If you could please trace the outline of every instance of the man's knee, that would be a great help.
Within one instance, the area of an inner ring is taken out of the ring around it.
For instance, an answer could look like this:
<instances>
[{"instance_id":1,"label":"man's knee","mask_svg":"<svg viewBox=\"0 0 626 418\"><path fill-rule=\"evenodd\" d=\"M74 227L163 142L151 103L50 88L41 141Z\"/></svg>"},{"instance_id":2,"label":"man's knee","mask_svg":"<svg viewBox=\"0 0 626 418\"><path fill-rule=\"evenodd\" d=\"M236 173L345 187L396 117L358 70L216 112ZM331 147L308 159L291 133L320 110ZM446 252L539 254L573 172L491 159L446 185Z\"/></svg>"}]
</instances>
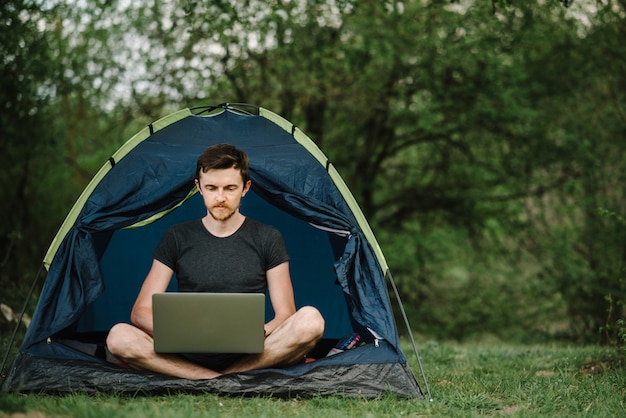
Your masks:
<instances>
[{"instance_id":1,"label":"man's knee","mask_svg":"<svg viewBox=\"0 0 626 418\"><path fill-rule=\"evenodd\" d=\"M129 347L129 343L132 339L132 325L124 323L120 323L113 326L109 332L106 340L106 344L108 349L113 355L118 356L123 356L127 354Z\"/></svg>"},{"instance_id":2,"label":"man's knee","mask_svg":"<svg viewBox=\"0 0 626 418\"><path fill-rule=\"evenodd\" d=\"M325 323L324 319L319 310L311 306L304 306L298 310L298 325L302 331L306 339L315 341L322 337L324 331Z\"/></svg>"}]
</instances>

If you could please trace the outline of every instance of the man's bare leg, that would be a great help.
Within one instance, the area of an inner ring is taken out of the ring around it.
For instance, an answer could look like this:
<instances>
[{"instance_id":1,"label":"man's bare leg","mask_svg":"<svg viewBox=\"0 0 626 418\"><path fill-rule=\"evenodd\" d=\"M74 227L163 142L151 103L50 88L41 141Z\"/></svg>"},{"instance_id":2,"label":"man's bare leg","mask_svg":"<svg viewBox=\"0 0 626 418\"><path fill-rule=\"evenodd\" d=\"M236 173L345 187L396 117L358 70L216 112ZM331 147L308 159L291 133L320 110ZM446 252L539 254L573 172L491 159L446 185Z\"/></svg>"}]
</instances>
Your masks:
<instances>
[{"instance_id":1,"label":"man's bare leg","mask_svg":"<svg viewBox=\"0 0 626 418\"><path fill-rule=\"evenodd\" d=\"M222 374L200 366L175 355L169 355L159 354L154 351L152 337L141 330L131 325L122 323L114 326L109 333L107 340L107 345L110 352L116 357L134 369L148 370L172 376L195 380L216 378Z\"/></svg>"},{"instance_id":2,"label":"man's bare leg","mask_svg":"<svg viewBox=\"0 0 626 418\"><path fill-rule=\"evenodd\" d=\"M271 367L285 367L295 364L304 358L305 354L311 350L323 335L324 327L324 320L318 310L312 307L303 307L277 327L265 340L265 348L263 353L245 356L223 371L223 373L230 373L247 371Z\"/></svg>"},{"instance_id":3,"label":"man's bare leg","mask_svg":"<svg viewBox=\"0 0 626 418\"><path fill-rule=\"evenodd\" d=\"M264 353L245 356L221 373L200 366L175 355L165 355L154 352L152 338L140 329L125 323L115 325L111 330L107 339L107 345L110 353L134 369L148 370L168 375L194 380L215 378L224 373L230 373L246 371L270 367L285 367L296 363L302 359L306 353L312 349L322 336L324 329L324 321L317 309L310 307L303 307L274 330L265 341Z\"/></svg>"}]
</instances>

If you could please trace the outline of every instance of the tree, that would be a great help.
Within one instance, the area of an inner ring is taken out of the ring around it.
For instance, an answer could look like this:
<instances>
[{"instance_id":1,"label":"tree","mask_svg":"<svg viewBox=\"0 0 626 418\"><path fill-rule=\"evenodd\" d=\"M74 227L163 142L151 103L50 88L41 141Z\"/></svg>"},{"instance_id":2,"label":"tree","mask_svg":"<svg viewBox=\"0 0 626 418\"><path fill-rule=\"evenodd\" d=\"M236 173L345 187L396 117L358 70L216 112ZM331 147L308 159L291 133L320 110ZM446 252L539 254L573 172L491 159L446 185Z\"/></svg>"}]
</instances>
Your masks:
<instances>
[{"instance_id":1,"label":"tree","mask_svg":"<svg viewBox=\"0 0 626 418\"><path fill-rule=\"evenodd\" d=\"M62 179L77 188L140 123L147 123L180 107L223 102L248 102L270 108L294 122L319 144L347 181L383 245L408 307L445 336L462 337L486 330L507 337L552 331L544 319L567 315L578 338L590 339L606 314L605 295L623 295L623 285L613 280L623 261L623 243L596 214L598 206L613 210L624 205L620 186L624 147L618 140L624 134L624 50L618 41L623 34L624 8L619 1L588 12L584 4L566 2L448 2L348 0L271 1L206 1L180 0L175 2L142 4L91 1L55 6L54 13L46 13L46 38L54 53L47 62L57 76L48 88L28 93L50 91L55 104L46 114L54 115L55 149L66 167ZM30 23L41 22L36 11Z\"/></svg>"},{"instance_id":2,"label":"tree","mask_svg":"<svg viewBox=\"0 0 626 418\"><path fill-rule=\"evenodd\" d=\"M597 307L577 316L581 297L549 267L565 259L557 243L572 246L572 237L550 218L555 211L572 221L576 235L585 228L579 219L592 220L592 212L567 212L565 187L590 180L580 173L581 164L590 168L602 157L581 143L582 136L564 125L566 118L551 115L568 115L579 98L570 100L571 91L583 91L588 84L578 71L584 64L585 26L558 3L505 3L491 11L477 2L453 5L448 3L348 1L336 2L248 3L241 7L232 1L191 9L185 17L196 39L210 39L222 47L210 59L219 65L212 81L239 100L262 103L295 121L323 147L342 173L376 229L387 231L411 231L423 237L453 228L460 232L454 245L467 245L481 274L494 268L491 257L500 256L499 264L539 264L540 273L532 273L530 291L517 303L517 317L523 316L529 301L538 295L547 300L545 308L558 315L561 302L551 300L550 292L559 292L573 323L590 323L575 333L582 336L593 335L604 308L594 296L590 304ZM414 259L405 269L401 267L403 286L417 305L442 275L427 265L440 262L424 239L410 238ZM581 272L598 271L598 263L584 257L572 259L572 268L587 259L589 266ZM584 73L607 82L599 66ZM583 194L589 203L599 197L591 186ZM472 273L466 286L484 291L490 286L477 286ZM510 291L510 285L493 277L499 289ZM554 240L537 245L536 238L544 236ZM585 121L588 113L576 112L577 121ZM608 156L621 148L607 147ZM592 25L603 25L591 15ZM423 281L416 285L415 270ZM495 308L492 317L503 317ZM534 322L529 315L524 327ZM503 269L502 274L521 273ZM488 301L475 292L477 300ZM608 111L603 105L596 112Z\"/></svg>"},{"instance_id":3,"label":"tree","mask_svg":"<svg viewBox=\"0 0 626 418\"><path fill-rule=\"evenodd\" d=\"M553 115L551 127L545 127L551 141L566 143L561 169L568 180L559 191L529 203L536 207L542 207L541 213L530 221L532 233L526 236L527 246L539 258L547 261L543 272L544 278L552 282L559 293L563 295L574 333L579 339L611 341L615 337L606 333L598 334L599 329L605 325L611 326L624 316L624 301L626 297L626 285L623 274L625 264L626 244L621 228L611 219L601 216L603 210L620 213L625 204L623 164L626 158L626 144L623 140L626 129L626 78L626 49L616 40L624 34L624 9L601 9L582 38L566 55L560 54L552 62L559 65L555 72L567 88L562 95L546 100L545 112L556 108L563 109ZM535 68L535 72L545 71L547 67Z\"/></svg>"},{"instance_id":4,"label":"tree","mask_svg":"<svg viewBox=\"0 0 626 418\"><path fill-rule=\"evenodd\" d=\"M25 283L30 284L51 240L77 196L95 171L125 139L110 140L125 127L119 123L130 116L110 96L112 89L118 87L113 66L109 66L107 58L111 49L98 48L98 39L110 41L108 31L98 30L95 18L84 37L76 29L79 24L78 9L67 8L61 4L31 0L10 0L0 5L0 20L4 28L0 33L0 99L4 105L0 123L3 128L3 152L0 157L3 169L0 174L0 246L2 250L0 283L9 289L19 289ZM104 133L111 136L100 137Z\"/></svg>"},{"instance_id":5,"label":"tree","mask_svg":"<svg viewBox=\"0 0 626 418\"><path fill-rule=\"evenodd\" d=\"M3 105L3 110L0 114L0 124L3 128L3 151L0 155L0 164L3 168L0 175L0 235L2 277L0 279L5 285L15 285L22 278L25 259L43 255L41 241L36 238L45 222L42 218L43 201L51 197L41 183L50 184L47 180L51 166L45 162L57 143L49 111L54 89L53 76L59 72L49 46L49 33L40 30L39 25L46 22L45 11L38 3L26 0L9 0L0 4L0 21L4 29L0 33L0 55L2 62L0 69L0 101Z\"/></svg>"}]
</instances>

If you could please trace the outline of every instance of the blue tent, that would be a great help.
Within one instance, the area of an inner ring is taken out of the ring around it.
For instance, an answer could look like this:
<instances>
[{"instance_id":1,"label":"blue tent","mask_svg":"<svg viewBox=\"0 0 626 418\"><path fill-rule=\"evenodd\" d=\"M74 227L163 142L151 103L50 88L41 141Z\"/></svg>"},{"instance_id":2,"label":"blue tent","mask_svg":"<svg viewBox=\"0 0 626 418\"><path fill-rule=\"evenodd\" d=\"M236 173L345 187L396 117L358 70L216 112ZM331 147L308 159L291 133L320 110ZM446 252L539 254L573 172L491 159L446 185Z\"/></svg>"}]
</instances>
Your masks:
<instances>
[{"instance_id":1,"label":"blue tent","mask_svg":"<svg viewBox=\"0 0 626 418\"><path fill-rule=\"evenodd\" d=\"M386 261L367 222L344 182L326 157L304 133L279 116L262 108L225 105L182 110L151 124L129 140L101 168L76 202L52 243L43 263L48 271L42 294L22 345L2 386L12 391L166 393L174 391L238 394L270 394L274 396L308 396L330 394L374 397L389 393L404 397L424 397L402 351L385 281L389 274ZM164 231L173 224L204 216L205 210L200 197L195 194L193 180L197 156L210 144L231 143L244 150L249 156L253 188L243 201L241 212L262 222L274 225L283 233L291 259L291 271L297 306L310 305L317 307L327 321L324 337L313 354L315 361L284 369L269 369L223 376L209 381L193 381L126 369L112 362L103 341L112 324L129 321L130 310L152 261L151 254ZM345 336L358 333L366 344L328 357L329 350Z\"/></svg>"}]
</instances>

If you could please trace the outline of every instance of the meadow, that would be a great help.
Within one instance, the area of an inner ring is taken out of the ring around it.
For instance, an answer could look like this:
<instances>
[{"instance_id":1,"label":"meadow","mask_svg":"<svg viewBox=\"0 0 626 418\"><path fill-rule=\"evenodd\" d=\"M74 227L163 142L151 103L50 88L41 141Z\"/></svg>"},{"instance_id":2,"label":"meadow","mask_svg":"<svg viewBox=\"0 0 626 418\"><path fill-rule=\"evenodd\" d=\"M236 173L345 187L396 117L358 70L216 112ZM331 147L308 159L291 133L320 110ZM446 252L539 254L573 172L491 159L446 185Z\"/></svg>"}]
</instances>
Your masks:
<instances>
[{"instance_id":1,"label":"meadow","mask_svg":"<svg viewBox=\"0 0 626 418\"><path fill-rule=\"evenodd\" d=\"M92 396L77 394L62 396L31 394L0 393L0 418L87 417L221 417L393 417L416 416L451 417L501 416L520 417L611 417L626 416L626 377L623 357L614 349L608 347L555 344L522 345L488 341L465 343L428 341L417 343L433 400L400 399L390 396L374 399L327 397L280 399L261 397L227 397L215 395L192 395L180 394L152 397L104 396ZM405 345L404 350L422 388L425 389L416 357L409 346Z\"/></svg>"}]
</instances>

